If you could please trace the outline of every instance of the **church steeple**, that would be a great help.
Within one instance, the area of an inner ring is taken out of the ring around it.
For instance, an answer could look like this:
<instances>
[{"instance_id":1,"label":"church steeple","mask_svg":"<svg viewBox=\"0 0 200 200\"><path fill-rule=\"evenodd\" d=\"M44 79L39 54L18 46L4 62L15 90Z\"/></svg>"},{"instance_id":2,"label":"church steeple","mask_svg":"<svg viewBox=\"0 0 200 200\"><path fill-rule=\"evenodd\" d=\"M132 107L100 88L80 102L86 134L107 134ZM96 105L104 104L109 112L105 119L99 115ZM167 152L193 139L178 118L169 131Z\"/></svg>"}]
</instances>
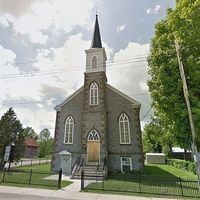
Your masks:
<instances>
[{"instance_id":1,"label":"church steeple","mask_svg":"<svg viewBox=\"0 0 200 200\"><path fill-rule=\"evenodd\" d=\"M102 47L101 40L100 32L99 27L98 21L98 17L96 14L96 18L94 30L93 37L90 49L86 50L85 49L86 55L86 73L101 72L106 72L106 59L107 61L106 53L104 47Z\"/></svg>"},{"instance_id":2,"label":"church steeple","mask_svg":"<svg viewBox=\"0 0 200 200\"><path fill-rule=\"evenodd\" d=\"M98 19L98 15L96 15L95 25L94 30L92 42L91 44L91 48L102 48L101 39L99 27Z\"/></svg>"}]
</instances>

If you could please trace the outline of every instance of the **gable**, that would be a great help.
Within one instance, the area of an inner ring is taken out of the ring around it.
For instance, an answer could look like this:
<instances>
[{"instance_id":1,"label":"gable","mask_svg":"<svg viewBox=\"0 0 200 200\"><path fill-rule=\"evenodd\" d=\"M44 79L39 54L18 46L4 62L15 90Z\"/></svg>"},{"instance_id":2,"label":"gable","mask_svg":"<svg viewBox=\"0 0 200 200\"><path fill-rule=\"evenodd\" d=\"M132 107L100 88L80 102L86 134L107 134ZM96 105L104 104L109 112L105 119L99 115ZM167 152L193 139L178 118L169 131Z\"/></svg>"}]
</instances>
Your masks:
<instances>
[{"instance_id":1,"label":"gable","mask_svg":"<svg viewBox=\"0 0 200 200\"><path fill-rule=\"evenodd\" d=\"M57 111L60 111L63 106L68 102L78 95L78 94L84 90L84 86L83 86L80 88L71 95L68 97L62 102L53 108Z\"/></svg>"},{"instance_id":2,"label":"gable","mask_svg":"<svg viewBox=\"0 0 200 200\"><path fill-rule=\"evenodd\" d=\"M111 90L115 93L119 95L123 98L127 100L131 103L132 103L134 107L140 107L141 105L139 102L127 95L115 88L109 84L106 84L107 88Z\"/></svg>"}]
</instances>

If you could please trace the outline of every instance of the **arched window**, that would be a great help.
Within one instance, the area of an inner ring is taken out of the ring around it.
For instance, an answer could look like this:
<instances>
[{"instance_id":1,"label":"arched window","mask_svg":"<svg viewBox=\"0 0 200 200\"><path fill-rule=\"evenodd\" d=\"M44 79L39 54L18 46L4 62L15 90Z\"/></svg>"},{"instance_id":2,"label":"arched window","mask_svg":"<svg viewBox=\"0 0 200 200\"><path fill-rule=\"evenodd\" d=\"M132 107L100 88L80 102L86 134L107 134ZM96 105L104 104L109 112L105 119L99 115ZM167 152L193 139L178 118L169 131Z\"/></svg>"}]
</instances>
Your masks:
<instances>
[{"instance_id":1,"label":"arched window","mask_svg":"<svg viewBox=\"0 0 200 200\"><path fill-rule=\"evenodd\" d=\"M94 56L92 58L92 68L97 68L97 58L98 57Z\"/></svg>"},{"instance_id":2,"label":"arched window","mask_svg":"<svg viewBox=\"0 0 200 200\"><path fill-rule=\"evenodd\" d=\"M122 113L119 119L119 124L120 140L120 144L129 144L131 143L130 138L130 130L129 123L129 119L126 114L123 113L123 115Z\"/></svg>"},{"instance_id":3,"label":"arched window","mask_svg":"<svg viewBox=\"0 0 200 200\"><path fill-rule=\"evenodd\" d=\"M68 116L65 122L65 132L64 143L69 144L73 144L73 140L74 126L74 120L72 116Z\"/></svg>"},{"instance_id":4,"label":"arched window","mask_svg":"<svg viewBox=\"0 0 200 200\"><path fill-rule=\"evenodd\" d=\"M88 141L99 141L100 140L98 132L96 130L92 130L89 134L88 137Z\"/></svg>"},{"instance_id":5,"label":"arched window","mask_svg":"<svg viewBox=\"0 0 200 200\"><path fill-rule=\"evenodd\" d=\"M98 87L97 83L93 82L90 86L90 105L98 105Z\"/></svg>"}]
</instances>

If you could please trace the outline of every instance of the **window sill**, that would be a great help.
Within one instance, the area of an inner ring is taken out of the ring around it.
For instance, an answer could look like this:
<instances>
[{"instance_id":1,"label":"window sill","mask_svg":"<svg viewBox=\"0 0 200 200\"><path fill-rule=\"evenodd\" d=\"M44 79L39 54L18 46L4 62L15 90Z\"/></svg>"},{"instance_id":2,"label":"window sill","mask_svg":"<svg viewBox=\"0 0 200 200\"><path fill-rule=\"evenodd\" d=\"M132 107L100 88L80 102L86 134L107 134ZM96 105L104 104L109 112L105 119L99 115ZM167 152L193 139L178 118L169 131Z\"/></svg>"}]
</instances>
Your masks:
<instances>
[{"instance_id":1,"label":"window sill","mask_svg":"<svg viewBox=\"0 0 200 200\"><path fill-rule=\"evenodd\" d=\"M64 145L73 145L73 143L67 143L63 142Z\"/></svg>"}]
</instances>

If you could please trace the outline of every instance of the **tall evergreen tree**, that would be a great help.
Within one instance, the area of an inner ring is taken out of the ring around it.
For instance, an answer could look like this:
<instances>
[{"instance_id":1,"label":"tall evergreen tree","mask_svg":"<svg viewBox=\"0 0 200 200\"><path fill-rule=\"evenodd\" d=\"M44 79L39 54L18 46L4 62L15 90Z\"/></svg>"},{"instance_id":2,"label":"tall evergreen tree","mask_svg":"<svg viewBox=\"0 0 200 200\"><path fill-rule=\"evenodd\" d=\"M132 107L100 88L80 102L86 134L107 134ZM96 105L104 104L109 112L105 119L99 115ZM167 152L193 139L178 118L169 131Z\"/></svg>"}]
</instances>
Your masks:
<instances>
[{"instance_id":1,"label":"tall evergreen tree","mask_svg":"<svg viewBox=\"0 0 200 200\"><path fill-rule=\"evenodd\" d=\"M23 130L21 122L18 120L16 115L13 109L11 108L1 117L0 122L0 165L2 166L4 162L4 155L6 146L10 145L13 143L15 144L14 159L15 160L17 160L21 158L21 156L23 156L25 148Z\"/></svg>"}]
</instances>

